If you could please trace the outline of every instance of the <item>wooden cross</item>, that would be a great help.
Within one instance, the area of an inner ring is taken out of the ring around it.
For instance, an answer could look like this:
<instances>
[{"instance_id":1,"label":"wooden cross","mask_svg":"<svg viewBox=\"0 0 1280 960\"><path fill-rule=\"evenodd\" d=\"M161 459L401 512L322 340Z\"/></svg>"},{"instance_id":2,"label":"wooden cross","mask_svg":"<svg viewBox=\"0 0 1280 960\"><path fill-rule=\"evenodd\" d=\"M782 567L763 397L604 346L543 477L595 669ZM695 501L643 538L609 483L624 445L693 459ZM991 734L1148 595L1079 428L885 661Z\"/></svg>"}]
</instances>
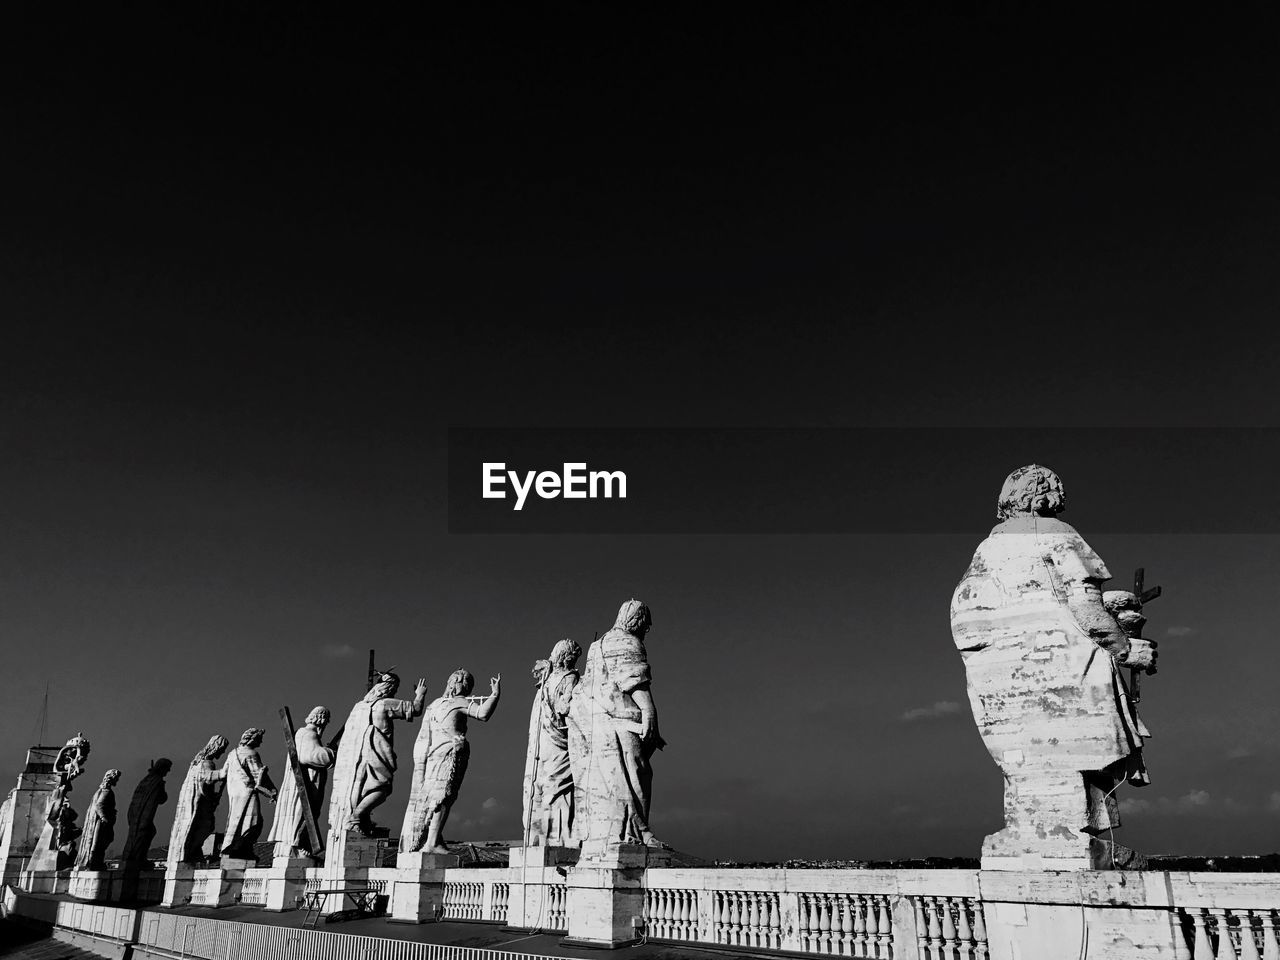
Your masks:
<instances>
[{"instance_id":1,"label":"wooden cross","mask_svg":"<svg viewBox=\"0 0 1280 960\"><path fill-rule=\"evenodd\" d=\"M296 789L301 801L302 815L312 849L312 857L318 859L323 854L317 825L312 811L305 777L296 751L295 740L295 732L289 709L286 705L279 712L286 741L287 754L293 774ZM289 838L290 844L293 838Z\"/></svg>"}]
</instances>

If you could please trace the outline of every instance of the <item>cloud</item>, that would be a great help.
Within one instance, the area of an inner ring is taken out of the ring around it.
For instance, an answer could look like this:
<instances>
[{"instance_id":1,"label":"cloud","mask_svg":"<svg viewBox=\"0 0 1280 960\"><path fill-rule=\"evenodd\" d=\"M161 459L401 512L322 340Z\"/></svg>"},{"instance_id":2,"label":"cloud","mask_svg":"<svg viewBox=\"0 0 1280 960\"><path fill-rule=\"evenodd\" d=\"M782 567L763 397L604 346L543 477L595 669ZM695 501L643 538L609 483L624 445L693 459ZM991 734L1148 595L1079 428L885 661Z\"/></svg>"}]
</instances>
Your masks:
<instances>
[{"instance_id":1,"label":"cloud","mask_svg":"<svg viewBox=\"0 0 1280 960\"><path fill-rule=\"evenodd\" d=\"M1248 811L1248 806L1230 797L1217 800L1208 791L1196 789L1176 798L1161 797L1154 800L1135 797L1125 797L1120 800L1120 814L1139 814L1154 813L1173 816L1195 815L1212 813L1237 814ZM1274 812L1280 812L1280 791L1273 795L1277 804Z\"/></svg>"},{"instance_id":2,"label":"cloud","mask_svg":"<svg viewBox=\"0 0 1280 960\"><path fill-rule=\"evenodd\" d=\"M482 804L482 809L489 812L493 812L498 810L503 806L502 802L495 797L490 796Z\"/></svg>"},{"instance_id":3,"label":"cloud","mask_svg":"<svg viewBox=\"0 0 1280 960\"><path fill-rule=\"evenodd\" d=\"M963 708L959 702L946 700L936 702L930 706L914 708L903 713L900 719L904 722L914 722L924 720L931 720L961 713Z\"/></svg>"},{"instance_id":4,"label":"cloud","mask_svg":"<svg viewBox=\"0 0 1280 960\"><path fill-rule=\"evenodd\" d=\"M1166 629L1165 634L1168 637L1184 637L1195 633L1195 628L1188 626L1171 626Z\"/></svg>"},{"instance_id":5,"label":"cloud","mask_svg":"<svg viewBox=\"0 0 1280 960\"><path fill-rule=\"evenodd\" d=\"M1226 753L1226 758L1233 760L1248 758L1254 756L1256 751L1252 748L1244 745L1240 745L1233 748Z\"/></svg>"},{"instance_id":6,"label":"cloud","mask_svg":"<svg viewBox=\"0 0 1280 960\"><path fill-rule=\"evenodd\" d=\"M331 644L324 645L321 651L323 657L330 659L342 659L349 658L355 655L355 649L349 644Z\"/></svg>"}]
</instances>

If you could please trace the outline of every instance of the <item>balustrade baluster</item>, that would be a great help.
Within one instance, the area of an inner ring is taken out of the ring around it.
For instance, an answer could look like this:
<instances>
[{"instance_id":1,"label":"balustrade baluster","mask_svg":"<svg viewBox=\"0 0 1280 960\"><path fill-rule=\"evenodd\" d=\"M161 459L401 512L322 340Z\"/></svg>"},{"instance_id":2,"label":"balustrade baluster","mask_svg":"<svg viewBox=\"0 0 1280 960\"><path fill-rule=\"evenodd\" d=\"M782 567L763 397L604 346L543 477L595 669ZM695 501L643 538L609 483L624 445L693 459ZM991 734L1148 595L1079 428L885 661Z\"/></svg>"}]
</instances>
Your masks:
<instances>
[{"instance_id":1,"label":"balustrade baluster","mask_svg":"<svg viewBox=\"0 0 1280 960\"><path fill-rule=\"evenodd\" d=\"M831 954L831 898L829 894L819 894L819 921L820 947L821 953Z\"/></svg>"},{"instance_id":2,"label":"balustrade baluster","mask_svg":"<svg viewBox=\"0 0 1280 960\"><path fill-rule=\"evenodd\" d=\"M878 938L879 948L877 956L888 959L892 957L892 921L890 915L887 895L877 898L879 904L878 925Z\"/></svg>"},{"instance_id":3,"label":"balustrade baluster","mask_svg":"<svg viewBox=\"0 0 1280 960\"><path fill-rule=\"evenodd\" d=\"M748 933L747 944L756 947L760 946L760 915L759 894L754 891L746 893L747 903L747 929Z\"/></svg>"},{"instance_id":4,"label":"balustrade baluster","mask_svg":"<svg viewBox=\"0 0 1280 960\"><path fill-rule=\"evenodd\" d=\"M949 958L955 957L957 953L957 930L952 910L953 902L951 898L944 897L940 899L943 946L943 956Z\"/></svg>"},{"instance_id":5,"label":"balustrade baluster","mask_svg":"<svg viewBox=\"0 0 1280 960\"><path fill-rule=\"evenodd\" d=\"M1239 911L1241 945L1240 946L1240 954L1241 960L1261 960L1254 937L1253 918L1253 911Z\"/></svg>"},{"instance_id":6,"label":"balustrade baluster","mask_svg":"<svg viewBox=\"0 0 1280 960\"><path fill-rule=\"evenodd\" d=\"M1215 960L1239 960L1230 932L1229 919L1225 909L1213 908L1209 911L1215 918L1218 936L1218 948Z\"/></svg>"},{"instance_id":7,"label":"balustrade baluster","mask_svg":"<svg viewBox=\"0 0 1280 960\"><path fill-rule=\"evenodd\" d=\"M968 903L965 898L956 898L957 909L959 950L957 955L964 960L972 960L974 955L973 942L973 934L969 918Z\"/></svg>"},{"instance_id":8,"label":"balustrade baluster","mask_svg":"<svg viewBox=\"0 0 1280 960\"><path fill-rule=\"evenodd\" d=\"M781 920L780 899L778 894L769 894L769 914L768 919L769 929L768 946L773 949L781 949Z\"/></svg>"},{"instance_id":9,"label":"balustrade baluster","mask_svg":"<svg viewBox=\"0 0 1280 960\"><path fill-rule=\"evenodd\" d=\"M973 938L975 942L975 960L988 960L987 933L982 903L974 899L973 906Z\"/></svg>"},{"instance_id":10,"label":"balustrade baluster","mask_svg":"<svg viewBox=\"0 0 1280 960\"><path fill-rule=\"evenodd\" d=\"M724 904L724 892L718 891L713 891L711 904L712 910L713 943L725 943Z\"/></svg>"},{"instance_id":11,"label":"balustrade baluster","mask_svg":"<svg viewBox=\"0 0 1280 960\"><path fill-rule=\"evenodd\" d=\"M943 960L942 947L942 930L939 918L939 909L938 898L926 896L925 900L928 922L929 960Z\"/></svg>"},{"instance_id":12,"label":"balustrade baluster","mask_svg":"<svg viewBox=\"0 0 1280 960\"><path fill-rule=\"evenodd\" d=\"M856 897L852 895L839 895L839 926L840 954L844 956L853 956L853 914L856 907Z\"/></svg>"},{"instance_id":13,"label":"balustrade baluster","mask_svg":"<svg viewBox=\"0 0 1280 960\"><path fill-rule=\"evenodd\" d=\"M854 956L864 958L873 956L873 940L869 937L867 919L873 907L871 899L865 895L859 895L855 897L854 936ZM923 932L924 928L922 917L918 917L918 929ZM920 904L918 898L915 903L918 916L920 912ZM872 922L874 926L874 916Z\"/></svg>"},{"instance_id":14,"label":"balustrade baluster","mask_svg":"<svg viewBox=\"0 0 1280 960\"><path fill-rule=\"evenodd\" d=\"M1274 917L1272 910L1259 910L1262 929L1263 947L1263 953L1262 960L1280 960L1280 944L1277 940Z\"/></svg>"}]
</instances>

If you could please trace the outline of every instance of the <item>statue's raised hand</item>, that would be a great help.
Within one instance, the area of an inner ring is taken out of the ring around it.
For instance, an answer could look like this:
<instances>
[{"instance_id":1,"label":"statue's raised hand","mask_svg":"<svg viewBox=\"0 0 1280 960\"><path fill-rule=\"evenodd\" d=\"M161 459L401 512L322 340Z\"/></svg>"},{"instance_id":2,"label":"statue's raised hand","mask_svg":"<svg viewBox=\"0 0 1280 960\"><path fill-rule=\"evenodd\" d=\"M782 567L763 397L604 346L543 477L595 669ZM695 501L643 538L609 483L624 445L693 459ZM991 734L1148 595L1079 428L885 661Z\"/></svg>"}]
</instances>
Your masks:
<instances>
[{"instance_id":1,"label":"statue's raised hand","mask_svg":"<svg viewBox=\"0 0 1280 960\"><path fill-rule=\"evenodd\" d=\"M418 698L424 696L428 688L425 678L419 678L416 683L415 688L415 694Z\"/></svg>"},{"instance_id":2,"label":"statue's raised hand","mask_svg":"<svg viewBox=\"0 0 1280 960\"><path fill-rule=\"evenodd\" d=\"M1129 651L1122 663L1123 666L1144 671L1149 674L1155 674L1157 656L1157 642L1141 638L1131 638Z\"/></svg>"},{"instance_id":3,"label":"statue's raised hand","mask_svg":"<svg viewBox=\"0 0 1280 960\"><path fill-rule=\"evenodd\" d=\"M500 673L491 678L491 694L497 696L500 692L500 685L501 675Z\"/></svg>"}]
</instances>

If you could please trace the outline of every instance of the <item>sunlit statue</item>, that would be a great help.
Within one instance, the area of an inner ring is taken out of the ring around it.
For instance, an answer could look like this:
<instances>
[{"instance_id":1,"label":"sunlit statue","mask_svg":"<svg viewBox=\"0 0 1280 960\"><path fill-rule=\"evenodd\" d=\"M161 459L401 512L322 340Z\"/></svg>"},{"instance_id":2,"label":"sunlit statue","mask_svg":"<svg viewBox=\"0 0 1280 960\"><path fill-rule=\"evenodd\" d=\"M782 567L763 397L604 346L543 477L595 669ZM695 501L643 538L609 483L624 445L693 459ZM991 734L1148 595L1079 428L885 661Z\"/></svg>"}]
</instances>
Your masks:
<instances>
[{"instance_id":1,"label":"sunlit statue","mask_svg":"<svg viewBox=\"0 0 1280 960\"><path fill-rule=\"evenodd\" d=\"M574 846L574 784L568 748L567 716L579 678L576 664L582 653L581 647L571 639L563 639L554 646L549 660L539 660L535 666L535 676L538 680L534 701L527 761L529 776L526 792L525 827L528 845Z\"/></svg>"},{"instance_id":2,"label":"sunlit statue","mask_svg":"<svg viewBox=\"0 0 1280 960\"><path fill-rule=\"evenodd\" d=\"M450 676L443 695L427 706L423 726L415 743L412 791L401 834L401 852L448 853L443 830L467 769L470 751L467 735L468 717L485 722L494 714L500 695L500 674L491 678L491 693L486 697L470 697L475 680L467 670L459 669Z\"/></svg>"},{"instance_id":3,"label":"sunlit statue","mask_svg":"<svg viewBox=\"0 0 1280 960\"><path fill-rule=\"evenodd\" d=\"M353 707L345 724L334 768L334 783L329 812L330 830L347 829L365 837L374 836L375 827L369 814L391 794L397 761L394 745L394 720L413 720L424 712L426 679L418 678L413 701L395 699L400 680L396 673L379 673L380 678L362 699Z\"/></svg>"},{"instance_id":4,"label":"sunlit statue","mask_svg":"<svg viewBox=\"0 0 1280 960\"><path fill-rule=\"evenodd\" d=\"M253 847L262 831L261 797L265 796L274 802L277 790L258 752L265 734L262 728L249 728L243 733L239 744L229 755L224 766L229 809L225 836L221 852L223 856L237 859L256 860Z\"/></svg>"},{"instance_id":5,"label":"sunlit statue","mask_svg":"<svg viewBox=\"0 0 1280 960\"><path fill-rule=\"evenodd\" d=\"M644 641L653 623L648 606L635 598L622 604L614 626L589 647L581 680L574 691L568 711L567 741L574 783L575 831L579 838L618 843L635 843L666 848L649 827L652 781L651 756L666 744L659 735L657 712L650 689L651 676Z\"/></svg>"},{"instance_id":6,"label":"sunlit statue","mask_svg":"<svg viewBox=\"0 0 1280 960\"><path fill-rule=\"evenodd\" d=\"M84 819L75 864L78 870L106 870L105 855L114 838L114 827L117 817L117 811L114 788L121 775L121 770L111 769L106 772L98 789L93 794Z\"/></svg>"},{"instance_id":7,"label":"sunlit statue","mask_svg":"<svg viewBox=\"0 0 1280 960\"><path fill-rule=\"evenodd\" d=\"M275 857L319 856L323 851L323 840L319 849L314 850L306 828L303 810L304 799L310 809L314 820L319 823L324 793L329 773L335 762L342 731L325 746L321 738L330 720L330 712L325 706L316 706L308 715L303 726L296 731L294 741L306 794L305 799L298 790L291 757L286 759L286 769L277 798L275 816L268 839L275 843Z\"/></svg>"},{"instance_id":8,"label":"sunlit statue","mask_svg":"<svg viewBox=\"0 0 1280 960\"><path fill-rule=\"evenodd\" d=\"M126 864L140 865L148 861L148 853L157 831L154 821L158 807L168 800L165 788L165 778L172 768L172 761L167 758L159 758L151 764L148 772L136 787L127 812L128 833L122 857Z\"/></svg>"},{"instance_id":9,"label":"sunlit statue","mask_svg":"<svg viewBox=\"0 0 1280 960\"><path fill-rule=\"evenodd\" d=\"M1132 852L1110 843L1109 830L1119 825L1115 792L1124 781L1140 786L1148 782L1142 754L1142 730L1120 673L1121 666L1151 671L1155 660L1154 644L1128 634L1104 606L1101 585L1111 577L1102 560L1073 528L1057 518L1066 505L1059 476L1044 466L1032 465L1015 470L1006 480L998 500L997 525L978 548L951 601L952 637L964 659L972 710L984 742L1005 777L1005 827L983 843L983 865L989 868L1032 866L1061 869L1136 866Z\"/></svg>"},{"instance_id":10,"label":"sunlit statue","mask_svg":"<svg viewBox=\"0 0 1280 960\"><path fill-rule=\"evenodd\" d=\"M174 823L171 831L167 862L171 864L182 863L195 864L204 859L203 844L214 833L216 812L223 793L227 770L216 766L229 745L226 738L215 734L192 759L177 798Z\"/></svg>"}]
</instances>

